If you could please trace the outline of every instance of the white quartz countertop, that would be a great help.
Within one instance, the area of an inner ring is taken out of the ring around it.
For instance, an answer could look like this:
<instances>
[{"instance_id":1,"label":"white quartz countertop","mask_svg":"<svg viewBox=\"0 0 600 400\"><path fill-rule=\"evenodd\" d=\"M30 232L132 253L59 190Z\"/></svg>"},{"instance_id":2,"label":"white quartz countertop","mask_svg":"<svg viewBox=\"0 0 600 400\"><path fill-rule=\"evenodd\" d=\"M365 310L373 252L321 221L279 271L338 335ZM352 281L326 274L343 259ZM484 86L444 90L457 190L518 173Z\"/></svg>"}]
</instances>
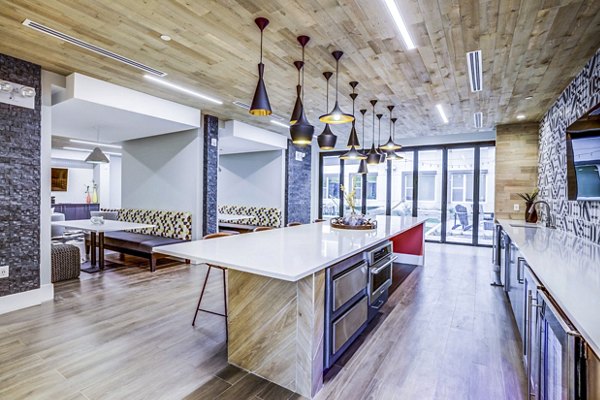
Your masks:
<instances>
[{"instance_id":1,"label":"white quartz countertop","mask_svg":"<svg viewBox=\"0 0 600 400\"><path fill-rule=\"evenodd\" d=\"M341 230L332 228L328 221L237 235L207 240L200 240L170 245L155 247L154 252L192 260L198 262L209 263L245 272L290 281L296 281L325 268L368 248L381 241L391 238L424 222L426 218L377 216L378 229L367 231Z\"/></svg>"},{"instance_id":2,"label":"white quartz countertop","mask_svg":"<svg viewBox=\"0 0 600 400\"><path fill-rule=\"evenodd\" d=\"M571 322L577 329L592 348L596 354L600 355L600 245L566 232L556 229L523 227L524 223L516 220L498 220L502 227L520 251L534 273Z\"/></svg>"}]
</instances>

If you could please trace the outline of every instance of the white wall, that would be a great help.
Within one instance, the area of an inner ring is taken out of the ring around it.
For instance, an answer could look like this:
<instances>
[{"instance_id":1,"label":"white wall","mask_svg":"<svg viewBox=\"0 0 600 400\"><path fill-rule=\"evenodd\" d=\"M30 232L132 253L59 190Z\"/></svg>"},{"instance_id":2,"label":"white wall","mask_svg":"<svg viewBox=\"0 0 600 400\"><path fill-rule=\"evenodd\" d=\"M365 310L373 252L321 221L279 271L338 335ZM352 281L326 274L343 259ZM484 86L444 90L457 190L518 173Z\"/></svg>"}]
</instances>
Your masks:
<instances>
[{"instance_id":1,"label":"white wall","mask_svg":"<svg viewBox=\"0 0 600 400\"><path fill-rule=\"evenodd\" d=\"M122 152L122 197L121 202L123 208L131 208L191 212L193 220L192 227L193 238L201 237L202 217L202 205L203 169L202 140L201 129L191 130L124 142Z\"/></svg>"},{"instance_id":2,"label":"white wall","mask_svg":"<svg viewBox=\"0 0 600 400\"><path fill-rule=\"evenodd\" d=\"M109 187L110 193L108 197L109 205L107 208L121 208L122 186L122 158L117 156L113 156L109 155L110 161L109 167L110 169L109 177L110 175Z\"/></svg>"},{"instance_id":3,"label":"white wall","mask_svg":"<svg viewBox=\"0 0 600 400\"><path fill-rule=\"evenodd\" d=\"M85 203L85 194L84 194L86 186L90 186L92 190L92 182L94 178L93 174L94 172L92 168L78 168L68 167L67 165L63 165L59 162L55 162L52 166L62 168L68 168L68 177L67 190L66 192L58 191L52 191L51 195L55 197L55 203L59 204L62 203Z\"/></svg>"},{"instance_id":4,"label":"white wall","mask_svg":"<svg viewBox=\"0 0 600 400\"><path fill-rule=\"evenodd\" d=\"M264 151L258 152L220 155L219 160L218 191L218 205L237 205L273 207L283 210L284 206L285 170L285 151Z\"/></svg>"}]
</instances>

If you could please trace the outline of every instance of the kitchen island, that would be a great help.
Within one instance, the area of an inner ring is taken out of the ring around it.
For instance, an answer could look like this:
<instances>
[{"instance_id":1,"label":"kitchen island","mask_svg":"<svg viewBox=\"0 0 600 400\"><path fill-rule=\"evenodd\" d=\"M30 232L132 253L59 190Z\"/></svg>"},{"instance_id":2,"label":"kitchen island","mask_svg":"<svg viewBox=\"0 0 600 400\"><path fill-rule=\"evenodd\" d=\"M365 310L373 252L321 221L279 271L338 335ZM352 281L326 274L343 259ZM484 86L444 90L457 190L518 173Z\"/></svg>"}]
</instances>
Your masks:
<instances>
[{"instance_id":1,"label":"kitchen island","mask_svg":"<svg viewBox=\"0 0 600 400\"><path fill-rule=\"evenodd\" d=\"M155 248L154 252L228 268L227 292L229 313L228 322L229 335L228 348L228 362L310 398L322 388L324 367L325 303L326 270L351 258L360 258L363 251L391 240L401 261L423 264L424 218L377 216L377 229L366 231L341 230L332 228L328 222L322 222L202 241L195 241Z\"/></svg>"}]
</instances>

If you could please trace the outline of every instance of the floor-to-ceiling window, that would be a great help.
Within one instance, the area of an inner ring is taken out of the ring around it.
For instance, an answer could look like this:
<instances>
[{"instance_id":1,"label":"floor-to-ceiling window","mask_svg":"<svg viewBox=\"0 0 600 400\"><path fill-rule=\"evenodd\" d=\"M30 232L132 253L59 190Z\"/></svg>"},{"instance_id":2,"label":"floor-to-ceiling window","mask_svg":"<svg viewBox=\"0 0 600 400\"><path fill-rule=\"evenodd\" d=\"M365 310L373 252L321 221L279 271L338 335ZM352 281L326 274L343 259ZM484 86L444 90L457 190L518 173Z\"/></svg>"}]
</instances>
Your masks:
<instances>
[{"instance_id":1,"label":"floor-to-ceiling window","mask_svg":"<svg viewBox=\"0 0 600 400\"><path fill-rule=\"evenodd\" d=\"M357 209L371 216L380 215L412 215L426 218L425 229L426 240L462 244L491 245L494 225L494 202L495 150L494 143L484 143L404 148L399 153L401 160L368 166L368 175L358 175L358 161L341 161L338 153L326 153L321 155L321 212L324 217L338 216L340 212L340 184L344 185L350 190L355 188ZM348 205L343 206L344 213L349 211Z\"/></svg>"}]
</instances>

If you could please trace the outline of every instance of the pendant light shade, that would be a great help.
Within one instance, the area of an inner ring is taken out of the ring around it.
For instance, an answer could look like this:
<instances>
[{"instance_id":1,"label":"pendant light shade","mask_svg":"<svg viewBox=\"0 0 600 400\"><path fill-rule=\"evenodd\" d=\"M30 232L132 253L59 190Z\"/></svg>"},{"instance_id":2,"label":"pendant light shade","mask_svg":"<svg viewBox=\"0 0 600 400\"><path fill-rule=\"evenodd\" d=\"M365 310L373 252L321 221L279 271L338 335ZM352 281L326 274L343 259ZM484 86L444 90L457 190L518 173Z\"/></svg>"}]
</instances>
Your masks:
<instances>
[{"instance_id":1,"label":"pendant light shade","mask_svg":"<svg viewBox=\"0 0 600 400\"><path fill-rule=\"evenodd\" d=\"M389 137L388 141L383 145L379 148L382 150L389 153L391 151L397 150L401 147L394 143L392 135L392 112L395 106L391 105L387 107L390 113L390 120Z\"/></svg>"},{"instance_id":2,"label":"pendant light shade","mask_svg":"<svg viewBox=\"0 0 600 400\"><path fill-rule=\"evenodd\" d=\"M387 159L393 161L397 161L405 159L394 150L387 152ZM391 118L390 120L393 127L393 131L392 138L395 139L395 124L397 120L397 118ZM399 149L402 146L398 145L397 145Z\"/></svg>"},{"instance_id":3,"label":"pendant light shade","mask_svg":"<svg viewBox=\"0 0 600 400\"><path fill-rule=\"evenodd\" d=\"M330 150L334 149L337 141L337 137L331 130L329 124L325 124L325 127L322 133L317 137L317 141L319 146L321 150ZM327 71L323 73L323 75L327 81L326 98L326 111L328 108L328 98L329 84L329 80L334 73Z\"/></svg>"},{"instance_id":4,"label":"pendant light shade","mask_svg":"<svg viewBox=\"0 0 600 400\"><path fill-rule=\"evenodd\" d=\"M320 116L319 120L322 122L332 124L341 124L351 122L354 120L354 116L349 114L344 113L340 108L338 98L339 94L338 90L339 70L339 61L343 54L343 51L333 51L332 54L336 61L336 100L333 109L327 114Z\"/></svg>"},{"instance_id":5,"label":"pendant light shade","mask_svg":"<svg viewBox=\"0 0 600 400\"><path fill-rule=\"evenodd\" d=\"M353 146L349 151L341 155L339 158L345 160L364 160L368 157L361 153Z\"/></svg>"},{"instance_id":6,"label":"pendant light shade","mask_svg":"<svg viewBox=\"0 0 600 400\"><path fill-rule=\"evenodd\" d=\"M261 17L255 19L255 23L259 28L261 32L260 53L260 62L258 65L258 71L259 79L255 91L249 113L256 116L264 116L271 115L272 112L265 85L264 80L264 64L262 63L263 55L263 32L269 23L268 19Z\"/></svg>"},{"instance_id":7,"label":"pendant light shade","mask_svg":"<svg viewBox=\"0 0 600 400\"><path fill-rule=\"evenodd\" d=\"M356 120L353 120L350 133L349 138L347 145L349 147L353 147L360 148L360 145L358 135L356 131L355 124ZM350 85L353 91L350 95L352 102L352 114L354 117L355 109L355 101L358 95L355 93L355 89L358 84L358 81L351 81Z\"/></svg>"},{"instance_id":8,"label":"pendant light shade","mask_svg":"<svg viewBox=\"0 0 600 400\"><path fill-rule=\"evenodd\" d=\"M95 147L85 160L86 163L97 164L109 163L109 160L99 147Z\"/></svg>"},{"instance_id":9,"label":"pendant light shade","mask_svg":"<svg viewBox=\"0 0 600 400\"><path fill-rule=\"evenodd\" d=\"M359 166L358 173L358 174L365 175L363 174L368 174L368 168L367 164L366 155L364 151L365 135L365 113L368 111L365 109L361 109L360 112L362 115L362 138L363 148L361 152L365 157L363 160L362 158Z\"/></svg>"},{"instance_id":10,"label":"pendant light shade","mask_svg":"<svg viewBox=\"0 0 600 400\"><path fill-rule=\"evenodd\" d=\"M301 98L302 85L301 87L300 83L301 71L304 63L301 61L294 61L294 65L298 72L298 82L296 87L296 91L297 95L296 100L292 114L290 120L290 125L295 124L299 118L302 111L303 106Z\"/></svg>"},{"instance_id":11,"label":"pendant light shade","mask_svg":"<svg viewBox=\"0 0 600 400\"><path fill-rule=\"evenodd\" d=\"M375 142L374 138L375 130L375 106L377 102L377 100L371 100L370 102L372 106L373 111L372 134L372 145L370 150L367 155L367 164L372 165L374 165L379 164L380 158L380 156L375 147Z\"/></svg>"},{"instance_id":12,"label":"pendant light shade","mask_svg":"<svg viewBox=\"0 0 600 400\"><path fill-rule=\"evenodd\" d=\"M314 127L309 122L305 114L304 108L302 106L298 120L290 127L290 135L293 143L302 146L311 144L314 132ZM308 36L299 36L298 41L302 47L302 63L304 66L304 51L306 45L310 39ZM301 70L302 82L301 98L303 101L304 93L304 69L302 66Z\"/></svg>"}]
</instances>

